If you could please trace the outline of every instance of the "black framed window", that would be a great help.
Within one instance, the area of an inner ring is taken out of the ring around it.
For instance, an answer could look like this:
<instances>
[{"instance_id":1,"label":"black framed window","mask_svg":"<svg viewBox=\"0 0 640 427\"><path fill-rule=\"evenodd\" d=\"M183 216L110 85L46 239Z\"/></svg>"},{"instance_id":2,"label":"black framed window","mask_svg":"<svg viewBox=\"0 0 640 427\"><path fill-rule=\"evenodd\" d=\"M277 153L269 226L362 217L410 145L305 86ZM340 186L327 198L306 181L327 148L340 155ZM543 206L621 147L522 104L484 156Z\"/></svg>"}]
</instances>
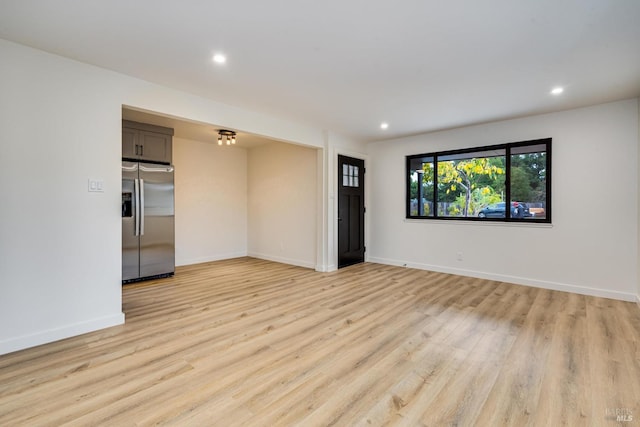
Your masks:
<instances>
[{"instance_id":1,"label":"black framed window","mask_svg":"<svg viewBox=\"0 0 640 427\"><path fill-rule=\"evenodd\" d=\"M421 219L458 219L488 221L539 222L551 223L551 138L543 139L467 149L412 155L406 157L407 172L406 217Z\"/></svg>"}]
</instances>

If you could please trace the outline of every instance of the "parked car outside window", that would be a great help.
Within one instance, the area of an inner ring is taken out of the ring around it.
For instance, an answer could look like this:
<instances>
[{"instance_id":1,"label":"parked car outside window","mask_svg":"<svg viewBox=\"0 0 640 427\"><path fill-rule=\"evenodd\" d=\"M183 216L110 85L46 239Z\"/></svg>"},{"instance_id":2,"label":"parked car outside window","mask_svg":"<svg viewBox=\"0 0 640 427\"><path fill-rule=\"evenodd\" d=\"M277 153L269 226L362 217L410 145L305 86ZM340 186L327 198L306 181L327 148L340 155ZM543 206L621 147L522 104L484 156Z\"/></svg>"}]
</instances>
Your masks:
<instances>
[{"instance_id":1,"label":"parked car outside window","mask_svg":"<svg viewBox=\"0 0 640 427\"><path fill-rule=\"evenodd\" d=\"M478 218L505 218L505 202L500 202L488 206L480 210L478 214ZM523 218L532 216L527 205L521 202L511 202L511 206L510 210L511 218Z\"/></svg>"}]
</instances>

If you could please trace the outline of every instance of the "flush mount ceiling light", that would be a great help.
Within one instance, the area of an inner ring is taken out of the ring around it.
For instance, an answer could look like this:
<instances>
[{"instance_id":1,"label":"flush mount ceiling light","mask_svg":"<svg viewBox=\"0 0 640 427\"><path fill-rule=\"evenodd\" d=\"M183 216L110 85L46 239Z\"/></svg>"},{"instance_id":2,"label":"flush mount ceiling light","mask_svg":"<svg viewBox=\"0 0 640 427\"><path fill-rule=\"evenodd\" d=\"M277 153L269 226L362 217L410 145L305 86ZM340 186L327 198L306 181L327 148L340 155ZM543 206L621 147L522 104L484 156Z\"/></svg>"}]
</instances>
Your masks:
<instances>
[{"instance_id":1,"label":"flush mount ceiling light","mask_svg":"<svg viewBox=\"0 0 640 427\"><path fill-rule=\"evenodd\" d=\"M560 95L565 90L561 87L556 87L552 89L550 93L553 95Z\"/></svg>"},{"instance_id":2,"label":"flush mount ceiling light","mask_svg":"<svg viewBox=\"0 0 640 427\"><path fill-rule=\"evenodd\" d=\"M218 145L221 146L223 145L223 141L228 145L232 145L236 143L236 132L228 130L223 129L219 129L221 130L218 130Z\"/></svg>"},{"instance_id":3,"label":"flush mount ceiling light","mask_svg":"<svg viewBox=\"0 0 640 427\"><path fill-rule=\"evenodd\" d=\"M384 130L384 129L388 129L389 125L388 123L384 122L382 124L381 122L380 128Z\"/></svg>"},{"instance_id":4,"label":"flush mount ceiling light","mask_svg":"<svg viewBox=\"0 0 640 427\"><path fill-rule=\"evenodd\" d=\"M223 64L226 63L226 56L223 54L215 54L212 59L213 59L213 61L219 64Z\"/></svg>"}]
</instances>

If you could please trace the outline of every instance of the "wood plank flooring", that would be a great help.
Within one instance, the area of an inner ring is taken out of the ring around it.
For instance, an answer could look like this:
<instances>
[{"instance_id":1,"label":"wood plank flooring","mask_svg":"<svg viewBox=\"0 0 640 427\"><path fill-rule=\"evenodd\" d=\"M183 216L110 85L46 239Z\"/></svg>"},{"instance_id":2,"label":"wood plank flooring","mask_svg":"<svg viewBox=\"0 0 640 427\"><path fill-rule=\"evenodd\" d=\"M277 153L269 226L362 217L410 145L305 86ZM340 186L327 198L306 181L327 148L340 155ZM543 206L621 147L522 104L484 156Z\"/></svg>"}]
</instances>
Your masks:
<instances>
[{"instance_id":1,"label":"wood plank flooring","mask_svg":"<svg viewBox=\"0 0 640 427\"><path fill-rule=\"evenodd\" d=\"M410 269L365 263L330 273L319 273L306 269L249 258L242 258L179 268L175 277L125 287L123 293L124 325L0 357L0 426L139 426L155 425L200 426L597 426L640 425L640 308L631 303ZM632 418L630 422L615 419L623 413Z\"/></svg>"}]
</instances>

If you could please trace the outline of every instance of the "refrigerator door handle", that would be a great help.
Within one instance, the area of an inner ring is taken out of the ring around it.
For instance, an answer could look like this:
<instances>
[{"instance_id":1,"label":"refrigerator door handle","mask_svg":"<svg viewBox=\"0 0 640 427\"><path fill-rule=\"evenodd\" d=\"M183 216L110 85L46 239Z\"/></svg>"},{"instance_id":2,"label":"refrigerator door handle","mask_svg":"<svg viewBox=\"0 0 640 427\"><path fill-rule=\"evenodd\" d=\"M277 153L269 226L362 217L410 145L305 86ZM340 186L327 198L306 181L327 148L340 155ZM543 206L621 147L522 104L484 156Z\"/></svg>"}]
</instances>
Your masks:
<instances>
[{"instance_id":1,"label":"refrigerator door handle","mask_svg":"<svg viewBox=\"0 0 640 427\"><path fill-rule=\"evenodd\" d=\"M144 227L145 223L144 219L145 217L144 206L145 202L144 193L144 180L139 178L140 204L139 227L141 236L144 235Z\"/></svg>"},{"instance_id":2,"label":"refrigerator door handle","mask_svg":"<svg viewBox=\"0 0 640 427\"><path fill-rule=\"evenodd\" d=\"M134 199L135 209L134 216L135 214L134 225L135 229L134 233L135 237L140 235L140 207L139 196L140 190L139 179L134 179Z\"/></svg>"}]
</instances>

